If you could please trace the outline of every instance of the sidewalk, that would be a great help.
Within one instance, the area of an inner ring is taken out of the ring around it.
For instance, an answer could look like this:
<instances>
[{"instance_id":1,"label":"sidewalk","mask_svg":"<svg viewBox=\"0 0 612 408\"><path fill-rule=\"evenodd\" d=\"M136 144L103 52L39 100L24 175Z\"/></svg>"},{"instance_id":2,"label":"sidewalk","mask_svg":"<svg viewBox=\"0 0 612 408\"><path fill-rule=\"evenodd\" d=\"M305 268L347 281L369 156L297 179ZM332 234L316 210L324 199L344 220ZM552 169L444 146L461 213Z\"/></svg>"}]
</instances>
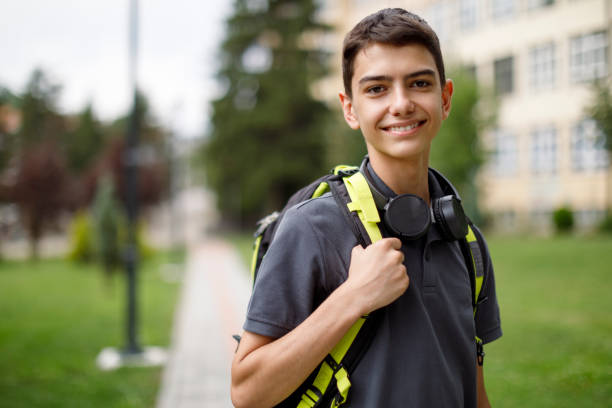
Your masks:
<instances>
[{"instance_id":1,"label":"sidewalk","mask_svg":"<svg viewBox=\"0 0 612 408\"><path fill-rule=\"evenodd\" d=\"M236 344L231 335L240 333L250 292L250 285L246 268L236 251L228 243L208 237L202 242L193 245L188 251L187 262L180 301L175 318L169 361L164 369L161 388L158 395L157 408L193 408L197 407L218 408L232 407L229 388L230 378L230 366Z\"/></svg>"}]
</instances>

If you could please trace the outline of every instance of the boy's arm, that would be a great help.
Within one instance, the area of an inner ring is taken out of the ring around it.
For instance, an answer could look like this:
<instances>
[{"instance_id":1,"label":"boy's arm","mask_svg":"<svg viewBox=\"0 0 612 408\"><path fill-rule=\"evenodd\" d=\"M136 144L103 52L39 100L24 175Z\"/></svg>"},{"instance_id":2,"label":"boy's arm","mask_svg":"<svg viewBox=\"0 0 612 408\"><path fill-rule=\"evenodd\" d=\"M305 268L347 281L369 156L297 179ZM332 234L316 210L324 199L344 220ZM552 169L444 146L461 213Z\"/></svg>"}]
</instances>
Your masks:
<instances>
[{"instance_id":1,"label":"boy's arm","mask_svg":"<svg viewBox=\"0 0 612 408\"><path fill-rule=\"evenodd\" d=\"M483 366L477 363L477 404L478 408L491 408L490 402L489 402L485 387L484 381Z\"/></svg>"},{"instance_id":2,"label":"boy's arm","mask_svg":"<svg viewBox=\"0 0 612 408\"><path fill-rule=\"evenodd\" d=\"M401 241L395 238L386 238L364 249L357 245L352 252L348 279L342 284L305 320L293 330L279 339L273 339L245 331L233 361L231 393L233 402L236 407L267 407L275 405L290 395L309 375L340 340L356 320L361 316L386 305L398 298L407 289L409 281L403 261L403 255L401 251Z\"/></svg>"}]
</instances>

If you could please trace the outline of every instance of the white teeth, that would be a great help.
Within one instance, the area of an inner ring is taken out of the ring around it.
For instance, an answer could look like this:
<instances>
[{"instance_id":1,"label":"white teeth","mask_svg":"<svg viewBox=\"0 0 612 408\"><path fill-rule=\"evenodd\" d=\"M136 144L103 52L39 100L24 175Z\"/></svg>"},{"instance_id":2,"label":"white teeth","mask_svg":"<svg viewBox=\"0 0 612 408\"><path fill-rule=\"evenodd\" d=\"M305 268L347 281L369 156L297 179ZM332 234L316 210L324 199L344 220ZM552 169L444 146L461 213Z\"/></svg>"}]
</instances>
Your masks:
<instances>
[{"instance_id":1,"label":"white teeth","mask_svg":"<svg viewBox=\"0 0 612 408\"><path fill-rule=\"evenodd\" d=\"M418 122L408 126L395 126L390 128L391 131L399 132L406 131L416 128L419 124Z\"/></svg>"}]
</instances>

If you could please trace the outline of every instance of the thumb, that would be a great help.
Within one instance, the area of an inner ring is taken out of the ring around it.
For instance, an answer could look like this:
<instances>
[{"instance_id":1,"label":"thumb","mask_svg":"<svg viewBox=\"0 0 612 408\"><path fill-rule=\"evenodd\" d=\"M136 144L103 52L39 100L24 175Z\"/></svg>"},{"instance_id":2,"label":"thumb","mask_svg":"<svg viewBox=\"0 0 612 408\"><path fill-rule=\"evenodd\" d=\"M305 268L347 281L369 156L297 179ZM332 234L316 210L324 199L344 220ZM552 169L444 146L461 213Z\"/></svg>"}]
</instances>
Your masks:
<instances>
[{"instance_id":1,"label":"thumb","mask_svg":"<svg viewBox=\"0 0 612 408\"><path fill-rule=\"evenodd\" d=\"M362 253L366 250L360 245L355 245L357 246L353 247L351 254L351 257L360 256L358 255Z\"/></svg>"}]
</instances>

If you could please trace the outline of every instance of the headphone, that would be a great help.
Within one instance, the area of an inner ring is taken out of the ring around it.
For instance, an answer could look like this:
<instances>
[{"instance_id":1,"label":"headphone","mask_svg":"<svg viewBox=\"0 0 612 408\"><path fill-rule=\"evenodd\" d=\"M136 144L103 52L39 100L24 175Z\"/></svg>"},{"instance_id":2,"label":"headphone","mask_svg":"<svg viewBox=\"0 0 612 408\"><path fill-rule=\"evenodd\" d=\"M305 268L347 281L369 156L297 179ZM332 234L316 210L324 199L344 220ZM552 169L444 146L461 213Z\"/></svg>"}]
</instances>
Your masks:
<instances>
[{"instance_id":1,"label":"headphone","mask_svg":"<svg viewBox=\"0 0 612 408\"><path fill-rule=\"evenodd\" d=\"M385 226L396 236L409 240L415 240L426 234L433 220L440 228L443 238L449 241L458 240L464 238L468 230L467 220L458 193L449 181L435 169L429 168L429 172L434 176L440 185L445 196L431 199L431 207L419 196L412 194L404 194L389 198L379 191L370 179L369 171L366 166L368 159L366 158L362 164L360 171L364 174L368 183L378 210L382 212Z\"/></svg>"}]
</instances>

